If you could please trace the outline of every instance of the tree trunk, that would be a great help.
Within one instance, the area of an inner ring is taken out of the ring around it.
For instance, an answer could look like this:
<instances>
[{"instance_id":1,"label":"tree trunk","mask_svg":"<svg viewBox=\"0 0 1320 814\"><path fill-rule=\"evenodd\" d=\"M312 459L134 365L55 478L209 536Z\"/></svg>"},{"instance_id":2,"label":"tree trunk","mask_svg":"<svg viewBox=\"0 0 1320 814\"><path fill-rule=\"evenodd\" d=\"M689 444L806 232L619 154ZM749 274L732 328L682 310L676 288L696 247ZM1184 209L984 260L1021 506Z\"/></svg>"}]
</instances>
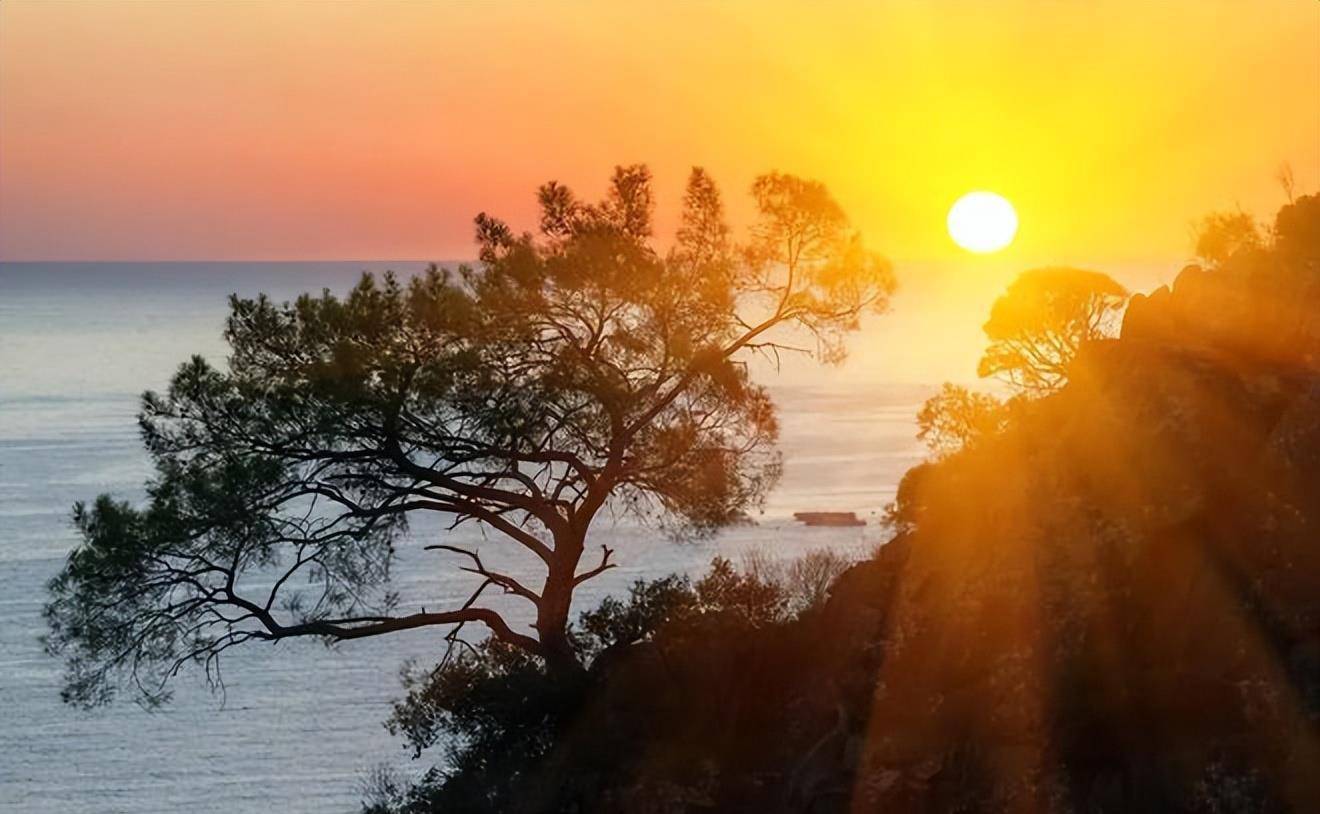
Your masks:
<instances>
[{"instance_id":1,"label":"tree trunk","mask_svg":"<svg viewBox=\"0 0 1320 814\"><path fill-rule=\"evenodd\" d=\"M585 543L584 534L556 538L554 557L545 581L537 611L536 629L548 670L561 673L579 673L585 668L571 644L568 634L569 617L575 585L574 581Z\"/></svg>"}]
</instances>

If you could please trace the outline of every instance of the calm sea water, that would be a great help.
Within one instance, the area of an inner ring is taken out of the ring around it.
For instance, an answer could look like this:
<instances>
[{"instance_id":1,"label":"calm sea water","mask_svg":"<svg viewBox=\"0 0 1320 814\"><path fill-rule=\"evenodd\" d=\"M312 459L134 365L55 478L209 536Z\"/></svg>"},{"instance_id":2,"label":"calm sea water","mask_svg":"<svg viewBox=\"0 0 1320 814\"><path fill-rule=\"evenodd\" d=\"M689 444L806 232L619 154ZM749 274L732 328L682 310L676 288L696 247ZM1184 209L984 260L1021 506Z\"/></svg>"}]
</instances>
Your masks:
<instances>
[{"instance_id":1,"label":"calm sea water","mask_svg":"<svg viewBox=\"0 0 1320 814\"><path fill-rule=\"evenodd\" d=\"M126 700L90 713L63 706L59 700L60 666L41 650L43 588L76 541L68 521L70 504L105 491L138 498L148 467L133 423L140 391L164 386L175 367L193 352L222 361L221 330L229 292L290 297L305 290L346 289L364 269L416 272L420 263L107 264L0 264L0 809L30 812L103 812L356 811L363 773L382 763L419 770L381 725L399 692L398 669L407 659L434 660L442 649L441 632L423 630L329 648L308 641L249 647L226 660L224 698L210 693L195 674L175 682L176 699L162 711L145 712ZM615 548L621 567L586 585L576 607L582 610L640 577L703 569L716 553L736 558L753 547L790 557L823 546L862 550L882 537L874 519L902 475L922 454L913 437L913 415L932 387L850 383L808 386L771 382L781 409L786 475L756 526L731 530L714 540L678 546L642 529L599 523L594 533ZM436 522L419 524L400 552L396 585L406 605L438 607L462 597L472 588L420 547L443 532ZM873 519L865 529L800 529L789 520L792 510L853 509ZM481 545L483 558L507 571L533 573L520 552L467 528L450 540Z\"/></svg>"}]
</instances>

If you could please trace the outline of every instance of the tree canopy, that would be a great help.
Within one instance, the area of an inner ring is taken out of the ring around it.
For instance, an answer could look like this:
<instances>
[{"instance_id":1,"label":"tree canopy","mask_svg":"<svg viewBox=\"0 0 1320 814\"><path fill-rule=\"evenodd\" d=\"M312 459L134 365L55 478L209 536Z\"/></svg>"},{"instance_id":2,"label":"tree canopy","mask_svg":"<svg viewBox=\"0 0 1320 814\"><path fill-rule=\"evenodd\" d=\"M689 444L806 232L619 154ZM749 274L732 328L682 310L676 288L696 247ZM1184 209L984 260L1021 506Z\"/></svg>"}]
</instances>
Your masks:
<instances>
[{"instance_id":1,"label":"tree canopy","mask_svg":"<svg viewBox=\"0 0 1320 814\"><path fill-rule=\"evenodd\" d=\"M426 626L447 626L451 642L469 622L555 668L579 668L567 626L575 587L613 566L610 548L584 563L588 530L605 506L687 533L705 534L756 506L779 475L776 414L765 390L748 378L747 356L796 348L793 336L811 336L817 356L837 360L862 311L885 309L894 284L889 263L865 247L823 185L780 173L761 176L752 188L759 216L741 245L731 239L716 186L701 169L690 175L678 235L668 252L654 245L650 172L636 166L617 168L604 201L587 204L557 182L540 188L540 234L522 233L485 213L475 218L479 264L429 271L407 282L367 275L345 296L307 294L290 303L232 297L225 332L231 355L223 368L196 357L181 366L166 392L143 396L140 429L155 470L141 507L102 496L73 514L83 541L50 586L48 648L67 659L66 699L87 705L105 701L127 680L147 702L165 697L165 679L190 662L212 668L225 649L248 641L313 636L338 641ZM478 523L528 552L544 572L539 584L488 568L478 552L436 541L430 547L482 582L460 607L402 613L388 586L395 545L417 512L441 513L454 525ZM484 600L488 590L529 601L536 623L522 631Z\"/></svg>"},{"instance_id":2,"label":"tree canopy","mask_svg":"<svg viewBox=\"0 0 1320 814\"><path fill-rule=\"evenodd\" d=\"M1023 392L1037 394L1055 391L1066 382L1070 363L1083 343L1115 333L1118 327L1118 316L1127 299L1127 291L1109 276L1099 272L1066 267L1044 267L1023 272L996 301L983 328L990 342L978 366L979 376L1001 378Z\"/></svg>"},{"instance_id":3,"label":"tree canopy","mask_svg":"<svg viewBox=\"0 0 1320 814\"><path fill-rule=\"evenodd\" d=\"M1254 218L1250 214L1240 211L1211 213L1201 220L1197 228L1195 250L1198 258L1213 265L1222 264L1239 251L1263 248L1264 240Z\"/></svg>"}]
</instances>

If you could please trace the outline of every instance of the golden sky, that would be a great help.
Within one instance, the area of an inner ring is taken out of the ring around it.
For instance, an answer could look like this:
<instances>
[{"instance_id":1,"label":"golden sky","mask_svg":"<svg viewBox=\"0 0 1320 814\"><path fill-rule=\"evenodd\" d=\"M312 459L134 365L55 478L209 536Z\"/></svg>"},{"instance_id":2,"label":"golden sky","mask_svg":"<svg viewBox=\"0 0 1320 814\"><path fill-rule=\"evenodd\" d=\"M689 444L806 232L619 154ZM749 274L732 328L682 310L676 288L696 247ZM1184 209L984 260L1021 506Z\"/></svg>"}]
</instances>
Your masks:
<instances>
[{"instance_id":1,"label":"golden sky","mask_svg":"<svg viewBox=\"0 0 1320 814\"><path fill-rule=\"evenodd\" d=\"M1179 260L1187 255L1189 221L1209 209L1240 206L1267 215L1281 200L1274 171L1289 160L1303 189L1320 187L1320 4L1311 0L1097 0L655 4L627 3L91 3L8 0L0 5L0 255L6 259L286 259L449 258L470 256L470 217L483 209L531 226L534 185L553 177L594 193L615 163L646 161L656 172L665 226L689 165L703 164L722 182L734 216L746 214L746 188L757 173L776 169L824 179L872 242L899 262L964 259L945 234L944 215L954 198L972 188L992 188L1015 202L1023 226L1003 261L1092 263Z\"/></svg>"}]
</instances>

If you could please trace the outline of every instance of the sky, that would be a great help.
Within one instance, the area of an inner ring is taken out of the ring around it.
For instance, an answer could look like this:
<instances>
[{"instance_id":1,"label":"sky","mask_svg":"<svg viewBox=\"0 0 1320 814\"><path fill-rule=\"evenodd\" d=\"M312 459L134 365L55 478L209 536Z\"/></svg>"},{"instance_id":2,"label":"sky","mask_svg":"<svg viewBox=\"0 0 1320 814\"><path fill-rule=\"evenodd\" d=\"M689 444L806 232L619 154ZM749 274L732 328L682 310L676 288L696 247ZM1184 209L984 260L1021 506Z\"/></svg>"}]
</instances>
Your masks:
<instances>
[{"instance_id":1,"label":"sky","mask_svg":"<svg viewBox=\"0 0 1320 814\"><path fill-rule=\"evenodd\" d=\"M701 4L614 3L53 2L8 0L0 4L0 260L452 259L472 256L471 218L484 210L526 229L535 225L535 186L555 178L590 196L600 192L614 164L646 162L656 175L659 231L669 233L689 167L704 165L722 186L734 224L747 222L752 178L773 169L825 181L869 243L894 259L902 282L972 291L978 304L1017 270L1053 262L1103 268L1137 283L1176 271L1190 253L1192 222L1207 211L1240 208L1267 217L1284 201L1275 172L1289 162L1302 192L1320 189L1320 4L1311 0L944 0L855 3L728 2ZM957 196L974 189L992 189L1014 202L1022 225L1012 247L989 257L971 256L949 241L944 216Z\"/></svg>"}]
</instances>

